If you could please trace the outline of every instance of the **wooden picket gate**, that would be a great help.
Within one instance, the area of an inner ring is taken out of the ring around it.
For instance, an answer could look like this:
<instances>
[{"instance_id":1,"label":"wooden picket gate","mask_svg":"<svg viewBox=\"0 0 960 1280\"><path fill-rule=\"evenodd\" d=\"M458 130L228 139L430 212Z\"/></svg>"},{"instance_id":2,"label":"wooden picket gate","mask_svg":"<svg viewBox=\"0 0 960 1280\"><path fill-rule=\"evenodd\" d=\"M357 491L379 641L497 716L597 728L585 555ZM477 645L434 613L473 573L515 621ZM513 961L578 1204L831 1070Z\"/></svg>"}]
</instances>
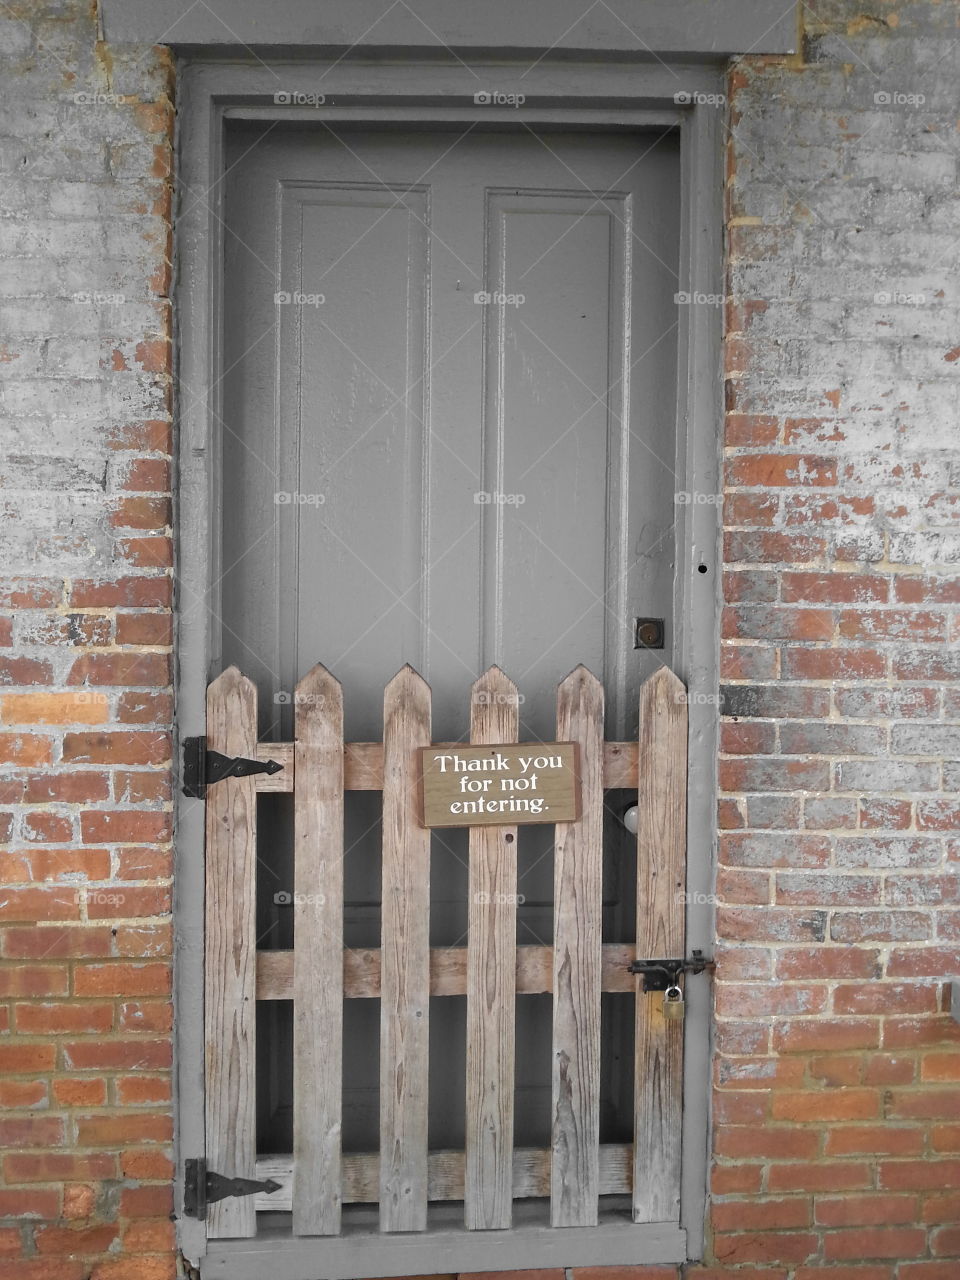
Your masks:
<instances>
[{"instance_id":1,"label":"wooden picket gate","mask_svg":"<svg viewBox=\"0 0 960 1280\"><path fill-rule=\"evenodd\" d=\"M232 667L207 689L207 747L223 755L282 763L280 772L222 779L206 795L205 1117L207 1167L228 1178L274 1179L280 1190L210 1203L206 1213L210 1238L256 1236L256 1211L291 1211L294 1235L338 1235L344 1203L378 1203L380 1232L423 1232L430 1202L463 1201L467 1229L509 1228L514 1199L549 1197L551 1226L595 1226L600 1195L630 1196L635 1223L678 1222L683 1022L664 1017L662 993L644 994L628 967L633 959L684 956L687 716L684 684L664 667L642 685L638 742L604 742L603 687L581 666L558 686L556 739L580 745L582 817L555 827L554 946L516 945L516 827L472 827L469 834L469 934L466 948L429 948L430 833L418 823L418 748L431 745L431 689L407 666L385 688L383 742L343 744L343 691L330 673L319 664L297 685L294 742L258 744L256 688ZM381 949L343 949L343 807L345 790L383 790ZM256 796L258 792L294 792L294 950L256 951ZM350 1154L341 1151L343 998L380 998L380 1153ZM467 1073L464 1151L427 1151L429 1009L431 998L457 994L467 998ZM258 1159L256 1150L255 1021L258 1000L293 1000L294 1025L293 1153ZM553 992L551 1147L547 1149L513 1149L515 996ZM636 945L601 944L603 790L637 787L639 808ZM610 1146L599 1142L601 991L636 991L634 1143ZM518 742L518 690L493 666L471 688L471 744Z\"/></svg>"}]
</instances>

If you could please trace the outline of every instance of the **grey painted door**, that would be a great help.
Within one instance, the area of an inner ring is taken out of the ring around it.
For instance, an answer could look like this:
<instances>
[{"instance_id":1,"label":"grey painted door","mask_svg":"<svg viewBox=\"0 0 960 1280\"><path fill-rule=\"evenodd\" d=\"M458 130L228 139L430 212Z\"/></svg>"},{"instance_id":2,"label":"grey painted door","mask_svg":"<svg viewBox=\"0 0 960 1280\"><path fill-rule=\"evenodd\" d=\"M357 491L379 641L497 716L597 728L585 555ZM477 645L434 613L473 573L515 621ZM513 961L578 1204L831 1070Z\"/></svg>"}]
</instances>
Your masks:
<instances>
[{"instance_id":1,"label":"grey painted door","mask_svg":"<svg viewBox=\"0 0 960 1280\"><path fill-rule=\"evenodd\" d=\"M521 737L552 739L556 682L582 661L606 684L608 739L635 734L638 685L662 660L671 663L677 382L674 303L678 266L678 149L673 136L532 131L518 126L422 133L325 126L233 126L229 136L226 205L222 658L240 666L260 686L266 738L291 736L290 689L315 662L323 661L344 685L347 739L374 740L381 734L383 686L405 661L419 670L433 687L435 739L467 735L471 681L494 661L520 686ZM379 795L347 796L347 945L379 945ZM344 1132L346 1149L376 1149L378 1012L374 1001L346 1002ZM524 996L518 1018L517 1143L549 1145L549 999ZM462 1144L464 1001L451 997L432 1010L431 1147ZM260 946L290 946L289 814L276 796L261 823ZM261 1022L261 1148L289 1150L290 1025L279 1005ZM431 912L432 945L462 944L466 922L466 833L446 831L433 837ZM551 828L526 828L519 838L519 943L551 940ZM605 996L604 1139L629 1136L629 1013ZM631 860L612 796L604 892L608 939L629 941L633 924ZM659 654L633 649L635 616L666 619L666 648Z\"/></svg>"}]
</instances>

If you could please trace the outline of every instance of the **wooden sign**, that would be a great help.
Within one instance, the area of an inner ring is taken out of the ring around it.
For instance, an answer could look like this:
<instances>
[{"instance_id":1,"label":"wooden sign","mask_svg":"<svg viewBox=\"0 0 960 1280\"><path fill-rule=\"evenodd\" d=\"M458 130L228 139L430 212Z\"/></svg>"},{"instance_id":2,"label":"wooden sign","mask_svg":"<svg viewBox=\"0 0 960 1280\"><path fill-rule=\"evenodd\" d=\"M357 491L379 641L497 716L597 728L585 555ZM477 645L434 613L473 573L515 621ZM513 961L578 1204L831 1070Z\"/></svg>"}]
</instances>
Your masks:
<instances>
[{"instance_id":1,"label":"wooden sign","mask_svg":"<svg viewBox=\"0 0 960 1280\"><path fill-rule=\"evenodd\" d=\"M425 827L453 827L571 822L580 817L580 789L578 744L572 742L450 746L421 748L422 822Z\"/></svg>"}]
</instances>

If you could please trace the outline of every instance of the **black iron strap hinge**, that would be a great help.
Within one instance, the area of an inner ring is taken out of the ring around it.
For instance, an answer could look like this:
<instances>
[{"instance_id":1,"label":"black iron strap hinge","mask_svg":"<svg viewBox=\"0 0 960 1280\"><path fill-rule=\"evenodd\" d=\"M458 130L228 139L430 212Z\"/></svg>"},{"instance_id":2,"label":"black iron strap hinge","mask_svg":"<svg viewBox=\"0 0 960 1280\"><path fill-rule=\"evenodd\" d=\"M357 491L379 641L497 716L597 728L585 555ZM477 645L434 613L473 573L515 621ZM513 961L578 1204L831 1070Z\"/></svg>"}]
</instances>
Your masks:
<instances>
[{"instance_id":1,"label":"black iron strap hinge","mask_svg":"<svg viewBox=\"0 0 960 1280\"><path fill-rule=\"evenodd\" d=\"M268 1194L280 1190L281 1184L272 1179L262 1181L246 1178L229 1178L208 1170L206 1159L202 1157L185 1160L185 1175L183 1209L185 1216L205 1220L207 1206L227 1198L253 1195L262 1191Z\"/></svg>"},{"instance_id":2,"label":"black iron strap hinge","mask_svg":"<svg viewBox=\"0 0 960 1280\"><path fill-rule=\"evenodd\" d=\"M665 991L678 985L680 975L685 973L696 975L713 969L715 962L704 957L701 950L695 949L689 959L676 958L635 960L628 967L630 973L643 975L643 992Z\"/></svg>"},{"instance_id":3,"label":"black iron strap hinge","mask_svg":"<svg viewBox=\"0 0 960 1280\"><path fill-rule=\"evenodd\" d=\"M185 738L183 744L183 758L182 789L185 796L204 800L207 787L228 778L239 778L261 773L271 775L281 771L284 765L272 760L263 761L241 757L230 757L207 747L205 736Z\"/></svg>"}]
</instances>

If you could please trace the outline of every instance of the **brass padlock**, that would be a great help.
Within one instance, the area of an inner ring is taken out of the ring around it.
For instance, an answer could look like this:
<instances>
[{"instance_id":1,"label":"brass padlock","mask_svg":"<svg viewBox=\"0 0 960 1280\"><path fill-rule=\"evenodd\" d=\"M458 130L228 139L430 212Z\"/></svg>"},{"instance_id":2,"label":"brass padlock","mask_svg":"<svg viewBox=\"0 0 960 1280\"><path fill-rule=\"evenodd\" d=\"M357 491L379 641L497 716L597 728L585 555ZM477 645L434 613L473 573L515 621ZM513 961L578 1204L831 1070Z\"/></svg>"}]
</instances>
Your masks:
<instances>
[{"instance_id":1,"label":"brass padlock","mask_svg":"<svg viewBox=\"0 0 960 1280\"><path fill-rule=\"evenodd\" d=\"M664 994L664 1015L667 1020L682 1020L684 1016L684 998L682 990L678 985L673 985L666 988Z\"/></svg>"}]
</instances>

